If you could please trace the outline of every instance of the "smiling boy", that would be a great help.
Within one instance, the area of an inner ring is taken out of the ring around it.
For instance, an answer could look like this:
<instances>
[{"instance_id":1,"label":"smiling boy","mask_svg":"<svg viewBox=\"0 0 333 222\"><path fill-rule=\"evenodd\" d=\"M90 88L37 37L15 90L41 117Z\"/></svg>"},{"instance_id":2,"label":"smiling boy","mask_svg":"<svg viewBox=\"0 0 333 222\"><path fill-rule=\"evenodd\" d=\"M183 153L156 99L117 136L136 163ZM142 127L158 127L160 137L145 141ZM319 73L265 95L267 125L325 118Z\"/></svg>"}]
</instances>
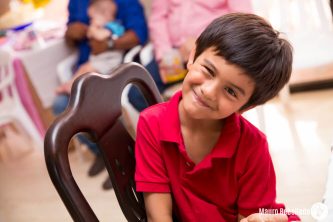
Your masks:
<instances>
[{"instance_id":1,"label":"smiling boy","mask_svg":"<svg viewBox=\"0 0 333 222\"><path fill-rule=\"evenodd\" d=\"M148 221L172 221L173 214L180 221L227 221L296 221L300 219L295 215L264 215L257 213L263 209L283 209L285 205L276 203L276 178L265 135L239 114L265 102L277 95L290 78L292 62L292 48L288 42L280 37L265 20L253 14L233 13L221 17L213 21L198 38L187 65L188 71L183 83L182 91L175 94L170 101L150 107L141 113L138 124L136 143L136 159L137 163L135 178L137 191L144 193L144 197Z\"/></svg>"}]
</instances>

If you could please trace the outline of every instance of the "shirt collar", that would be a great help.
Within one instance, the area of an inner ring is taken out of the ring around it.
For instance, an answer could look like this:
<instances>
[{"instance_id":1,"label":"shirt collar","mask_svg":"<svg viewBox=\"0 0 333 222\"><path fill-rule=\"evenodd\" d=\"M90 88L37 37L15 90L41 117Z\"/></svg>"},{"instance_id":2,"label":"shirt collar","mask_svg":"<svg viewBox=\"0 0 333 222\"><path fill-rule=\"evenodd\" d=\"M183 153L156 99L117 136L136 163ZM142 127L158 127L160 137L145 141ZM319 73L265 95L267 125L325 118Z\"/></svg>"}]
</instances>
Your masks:
<instances>
[{"instance_id":1,"label":"shirt collar","mask_svg":"<svg viewBox=\"0 0 333 222\"><path fill-rule=\"evenodd\" d=\"M235 152L239 142L240 136L240 116L237 114L233 114L224 120L224 125L217 143L210 154L212 158L231 158ZM179 91L171 98L167 105L165 112L164 118L161 119L160 137L162 141L171 142L182 144L183 142L182 138L180 122L178 106L180 101L182 97L182 93L183 92Z\"/></svg>"},{"instance_id":2,"label":"shirt collar","mask_svg":"<svg viewBox=\"0 0 333 222\"><path fill-rule=\"evenodd\" d=\"M239 115L235 113L225 119L223 128L221 132L220 136L217 142L210 155L214 158L231 158L235 152L239 142L240 138L240 119Z\"/></svg>"},{"instance_id":3,"label":"shirt collar","mask_svg":"<svg viewBox=\"0 0 333 222\"><path fill-rule=\"evenodd\" d=\"M164 118L161 119L161 131L160 133L161 137L160 137L162 141L173 142L180 144L182 143L182 139L180 121L179 115L178 108L179 103L182 97L182 92L178 91L169 101L165 110L165 113Z\"/></svg>"}]
</instances>

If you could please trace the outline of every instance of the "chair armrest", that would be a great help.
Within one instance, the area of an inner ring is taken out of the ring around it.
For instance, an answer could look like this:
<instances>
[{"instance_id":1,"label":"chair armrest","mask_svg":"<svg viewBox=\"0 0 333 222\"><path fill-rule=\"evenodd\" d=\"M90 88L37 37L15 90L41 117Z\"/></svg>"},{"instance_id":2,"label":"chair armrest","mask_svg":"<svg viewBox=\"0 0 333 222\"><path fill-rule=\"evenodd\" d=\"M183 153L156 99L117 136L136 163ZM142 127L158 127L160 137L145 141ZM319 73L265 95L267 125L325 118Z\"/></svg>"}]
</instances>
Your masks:
<instances>
[{"instance_id":1,"label":"chair armrest","mask_svg":"<svg viewBox=\"0 0 333 222\"><path fill-rule=\"evenodd\" d=\"M123 61L123 63L127 63L135 61L134 60L135 56L137 56L142 48L142 46L140 45L138 45L134 47L129 50L125 55Z\"/></svg>"}]
</instances>

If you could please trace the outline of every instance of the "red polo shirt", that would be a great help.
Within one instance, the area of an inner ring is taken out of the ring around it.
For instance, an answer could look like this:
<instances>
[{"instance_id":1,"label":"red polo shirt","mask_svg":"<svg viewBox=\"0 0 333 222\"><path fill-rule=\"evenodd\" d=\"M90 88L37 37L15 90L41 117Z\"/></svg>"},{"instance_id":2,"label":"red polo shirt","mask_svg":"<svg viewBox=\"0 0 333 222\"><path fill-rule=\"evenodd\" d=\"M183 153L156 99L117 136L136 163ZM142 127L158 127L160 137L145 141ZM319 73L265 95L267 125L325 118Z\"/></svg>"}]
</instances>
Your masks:
<instances>
[{"instance_id":1,"label":"red polo shirt","mask_svg":"<svg viewBox=\"0 0 333 222\"><path fill-rule=\"evenodd\" d=\"M155 192L160 193L171 192L173 200L173 210L180 221L201 221L228 222L237 221L237 214L245 216L258 212L259 208L272 209L279 209L284 206L275 202L276 194L276 183L275 174L265 135L241 116L234 114L227 118L217 143L210 153L197 165L189 158L186 152L181 132L178 107L182 92L178 92L169 102L158 104L148 108L141 113L137 128L136 147L135 151L136 159L136 171L135 176L137 192Z\"/></svg>"}]
</instances>

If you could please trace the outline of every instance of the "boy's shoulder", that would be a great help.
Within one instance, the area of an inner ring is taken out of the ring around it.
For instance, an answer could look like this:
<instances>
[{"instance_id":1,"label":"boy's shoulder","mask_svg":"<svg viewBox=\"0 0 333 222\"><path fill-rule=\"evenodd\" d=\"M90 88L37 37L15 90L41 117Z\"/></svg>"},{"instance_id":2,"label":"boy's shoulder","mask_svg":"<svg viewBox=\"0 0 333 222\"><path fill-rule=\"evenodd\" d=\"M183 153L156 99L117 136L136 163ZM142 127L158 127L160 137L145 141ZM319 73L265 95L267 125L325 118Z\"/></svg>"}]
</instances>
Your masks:
<instances>
[{"instance_id":1,"label":"boy's shoulder","mask_svg":"<svg viewBox=\"0 0 333 222\"><path fill-rule=\"evenodd\" d=\"M171 99L165 102L159 103L151 106L142 111L140 114L138 128L140 124L141 123L154 130L159 129L160 129L165 133L171 129L171 128L178 127L180 128L178 108L179 103L181 96L181 92L177 92Z\"/></svg>"},{"instance_id":2,"label":"boy's shoulder","mask_svg":"<svg viewBox=\"0 0 333 222\"><path fill-rule=\"evenodd\" d=\"M150 122L155 120L156 121L160 119L166 111L168 102L164 102L160 103L150 106L143 110L140 114L140 118L142 118L147 120Z\"/></svg>"},{"instance_id":3,"label":"boy's shoulder","mask_svg":"<svg viewBox=\"0 0 333 222\"><path fill-rule=\"evenodd\" d=\"M142 111L140 114L138 123L137 128L138 131L144 131L148 130L150 132L151 136L157 140L159 140L162 131L164 131L166 125L163 121L167 118L169 118L167 114L167 107L169 102L164 102L162 103L156 104L149 107Z\"/></svg>"},{"instance_id":4,"label":"boy's shoulder","mask_svg":"<svg viewBox=\"0 0 333 222\"><path fill-rule=\"evenodd\" d=\"M250 142L254 144L258 144L266 143L267 141L266 135L254 125L249 121L242 116L243 115L238 115L238 116L237 120L240 127L240 135L243 140L247 140Z\"/></svg>"}]
</instances>

